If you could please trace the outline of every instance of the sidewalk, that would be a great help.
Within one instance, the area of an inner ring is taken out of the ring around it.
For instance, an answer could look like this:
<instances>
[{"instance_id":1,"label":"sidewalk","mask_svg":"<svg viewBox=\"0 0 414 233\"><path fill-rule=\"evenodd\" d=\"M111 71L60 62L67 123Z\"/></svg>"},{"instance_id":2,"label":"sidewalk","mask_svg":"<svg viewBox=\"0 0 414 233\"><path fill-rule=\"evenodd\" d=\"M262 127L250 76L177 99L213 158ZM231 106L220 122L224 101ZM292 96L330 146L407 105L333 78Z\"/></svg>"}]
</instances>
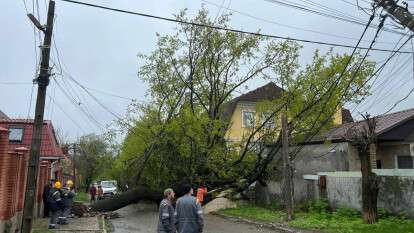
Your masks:
<instances>
[{"instance_id":1,"label":"sidewalk","mask_svg":"<svg viewBox=\"0 0 414 233\"><path fill-rule=\"evenodd\" d=\"M59 225L59 229L48 230L48 219L37 219L34 223L33 229L32 233L90 233L106 233L104 226L103 218L98 216L94 216L96 217L92 217L72 218L70 219L70 223L66 225Z\"/></svg>"}]
</instances>

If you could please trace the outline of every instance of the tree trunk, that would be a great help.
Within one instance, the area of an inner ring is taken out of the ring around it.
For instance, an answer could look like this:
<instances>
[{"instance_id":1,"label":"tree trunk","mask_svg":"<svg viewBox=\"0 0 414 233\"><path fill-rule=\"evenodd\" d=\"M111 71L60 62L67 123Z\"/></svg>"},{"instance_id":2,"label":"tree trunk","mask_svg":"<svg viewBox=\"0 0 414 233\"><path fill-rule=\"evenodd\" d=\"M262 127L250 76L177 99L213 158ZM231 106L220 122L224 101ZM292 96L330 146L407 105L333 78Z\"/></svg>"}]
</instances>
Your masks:
<instances>
[{"instance_id":1,"label":"tree trunk","mask_svg":"<svg viewBox=\"0 0 414 233\"><path fill-rule=\"evenodd\" d=\"M377 211L377 205L378 187L378 183L377 179L376 174L372 172L370 162L369 149L359 150L359 157L361 161L362 185L362 213L364 222L368 224L372 224L378 222Z\"/></svg>"},{"instance_id":2,"label":"tree trunk","mask_svg":"<svg viewBox=\"0 0 414 233\"><path fill-rule=\"evenodd\" d=\"M129 190L125 192L108 199L97 201L91 205L92 210L95 211L105 212L110 211L114 211L130 204L135 203L141 200L148 200L153 201L159 203L162 199L162 194L158 192L152 191L148 188L144 186L139 186Z\"/></svg>"}]
</instances>

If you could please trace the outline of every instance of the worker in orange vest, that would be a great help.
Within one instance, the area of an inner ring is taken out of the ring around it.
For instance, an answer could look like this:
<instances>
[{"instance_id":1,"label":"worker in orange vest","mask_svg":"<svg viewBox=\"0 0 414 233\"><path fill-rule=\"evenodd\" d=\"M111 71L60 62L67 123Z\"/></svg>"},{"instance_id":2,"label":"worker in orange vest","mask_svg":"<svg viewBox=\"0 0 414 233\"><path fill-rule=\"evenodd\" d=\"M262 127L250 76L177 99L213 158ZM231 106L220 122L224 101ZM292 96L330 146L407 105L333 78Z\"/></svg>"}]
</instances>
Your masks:
<instances>
[{"instance_id":1,"label":"worker in orange vest","mask_svg":"<svg viewBox=\"0 0 414 233\"><path fill-rule=\"evenodd\" d=\"M204 197L207 193L207 188L203 185L201 185L197 190L197 194L196 198L198 203L203 204L204 200Z\"/></svg>"}]
</instances>

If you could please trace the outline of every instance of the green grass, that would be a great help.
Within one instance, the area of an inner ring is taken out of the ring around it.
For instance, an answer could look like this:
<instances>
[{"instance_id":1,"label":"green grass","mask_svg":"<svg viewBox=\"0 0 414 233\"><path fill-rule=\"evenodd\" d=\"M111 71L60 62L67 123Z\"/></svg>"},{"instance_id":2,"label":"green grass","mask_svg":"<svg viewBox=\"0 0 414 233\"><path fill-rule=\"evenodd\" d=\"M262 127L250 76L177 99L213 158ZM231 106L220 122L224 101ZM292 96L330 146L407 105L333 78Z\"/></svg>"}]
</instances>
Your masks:
<instances>
[{"instance_id":1,"label":"green grass","mask_svg":"<svg viewBox=\"0 0 414 233\"><path fill-rule=\"evenodd\" d=\"M74 200L78 202L88 203L90 200L89 194L88 194L84 192L78 192L77 191L76 196Z\"/></svg>"},{"instance_id":2,"label":"green grass","mask_svg":"<svg viewBox=\"0 0 414 233\"><path fill-rule=\"evenodd\" d=\"M283 212L279 211L274 211L260 207L255 206L251 205L243 205L242 207L236 208L225 209L218 212L225 215L239 217L267 222L279 222L283 221L285 215Z\"/></svg>"},{"instance_id":3,"label":"green grass","mask_svg":"<svg viewBox=\"0 0 414 233\"><path fill-rule=\"evenodd\" d=\"M33 222L32 233L53 233L54 231L48 229L48 219L42 218L38 218Z\"/></svg>"},{"instance_id":4,"label":"green grass","mask_svg":"<svg viewBox=\"0 0 414 233\"><path fill-rule=\"evenodd\" d=\"M286 224L292 227L313 230L319 230L325 233L414 233L414 220L406 219L398 217L382 216L378 223L370 225L364 224L359 213L357 213L348 209L341 209L336 212L331 212L318 209L317 211L311 208L310 211L298 211L295 215L296 219ZM251 205L243 205L237 208L227 209L219 211L219 213L229 216L240 217L263 222L278 222L283 223L286 215L283 211L268 209Z\"/></svg>"}]
</instances>

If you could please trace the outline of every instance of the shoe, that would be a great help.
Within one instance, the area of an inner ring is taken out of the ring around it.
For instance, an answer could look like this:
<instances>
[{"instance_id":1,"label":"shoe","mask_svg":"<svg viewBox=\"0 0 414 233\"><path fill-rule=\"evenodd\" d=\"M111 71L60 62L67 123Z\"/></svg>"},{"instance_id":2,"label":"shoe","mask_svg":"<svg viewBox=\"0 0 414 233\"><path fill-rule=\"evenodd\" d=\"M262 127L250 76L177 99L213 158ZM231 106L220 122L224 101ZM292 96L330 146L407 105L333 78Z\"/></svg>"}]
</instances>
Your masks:
<instances>
[{"instance_id":1,"label":"shoe","mask_svg":"<svg viewBox=\"0 0 414 233\"><path fill-rule=\"evenodd\" d=\"M56 229L56 226L53 225L49 225L48 229Z\"/></svg>"}]
</instances>

